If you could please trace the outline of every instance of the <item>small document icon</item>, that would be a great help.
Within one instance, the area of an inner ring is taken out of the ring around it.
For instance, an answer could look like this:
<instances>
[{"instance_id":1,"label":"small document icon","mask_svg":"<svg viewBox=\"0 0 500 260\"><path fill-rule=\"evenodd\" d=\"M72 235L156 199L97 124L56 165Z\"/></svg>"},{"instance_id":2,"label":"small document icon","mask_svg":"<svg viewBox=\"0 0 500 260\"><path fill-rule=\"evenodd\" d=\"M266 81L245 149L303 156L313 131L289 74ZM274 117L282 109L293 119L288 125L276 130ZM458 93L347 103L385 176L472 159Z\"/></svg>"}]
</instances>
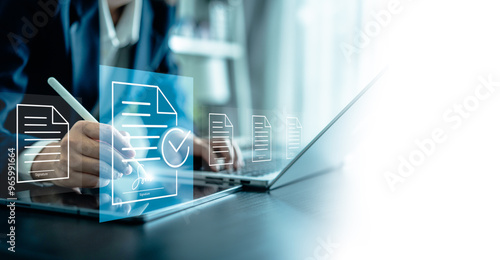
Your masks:
<instances>
[{"instance_id":1,"label":"small document icon","mask_svg":"<svg viewBox=\"0 0 500 260\"><path fill-rule=\"evenodd\" d=\"M17 183L65 179L69 179L69 159L67 165L67 176L52 178L48 177L56 170L48 166L50 162L56 162L60 159L47 159L49 155L60 154L64 150L67 154L69 150L69 141L67 149L60 149L60 145L53 145L37 146L36 143L40 141L49 142L56 142L61 140L69 131L69 125L67 121L58 111L54 106L48 105L40 105L18 104L16 108L17 121L16 124L17 129L16 134L17 158L19 158L19 149L26 149L28 155L34 155L37 151L36 160L30 161L20 161L17 163L33 163L42 164L41 170L33 171L29 172L37 176L37 180L27 180L23 181L19 180L19 165L16 170ZM59 151L45 154L39 152L44 148L55 148ZM30 150L34 153L30 154Z\"/></svg>"},{"instance_id":2,"label":"small document icon","mask_svg":"<svg viewBox=\"0 0 500 260\"><path fill-rule=\"evenodd\" d=\"M252 162L260 162L271 161L272 157L272 130L271 125L266 117L267 116L256 115L252 115L252 134L253 138L252 143Z\"/></svg>"},{"instance_id":3,"label":"small document icon","mask_svg":"<svg viewBox=\"0 0 500 260\"><path fill-rule=\"evenodd\" d=\"M298 153L300 151L301 141L301 135L302 127L297 117L287 117L286 124L286 159L291 159L295 157Z\"/></svg>"},{"instance_id":4,"label":"small document icon","mask_svg":"<svg viewBox=\"0 0 500 260\"><path fill-rule=\"evenodd\" d=\"M222 165L233 165L233 146L232 142L233 138L233 126L226 114L209 113L209 138L210 142L209 157L209 166Z\"/></svg>"}]
</instances>

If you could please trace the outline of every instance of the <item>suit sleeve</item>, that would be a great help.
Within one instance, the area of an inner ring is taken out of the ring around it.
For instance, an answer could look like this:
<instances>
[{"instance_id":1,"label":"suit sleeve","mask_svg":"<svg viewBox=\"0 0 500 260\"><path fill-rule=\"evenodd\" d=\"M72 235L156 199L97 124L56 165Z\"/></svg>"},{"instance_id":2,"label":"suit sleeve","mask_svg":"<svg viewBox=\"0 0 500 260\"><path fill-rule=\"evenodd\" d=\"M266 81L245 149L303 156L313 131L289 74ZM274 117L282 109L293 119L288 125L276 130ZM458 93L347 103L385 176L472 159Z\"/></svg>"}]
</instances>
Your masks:
<instances>
[{"instance_id":1,"label":"suit sleeve","mask_svg":"<svg viewBox=\"0 0 500 260\"><path fill-rule=\"evenodd\" d=\"M0 165L7 165L7 149L16 147L16 133L11 129L15 129L15 113L16 105L22 102L27 87L29 78L26 71L26 67L28 63L30 55L30 43L42 30L41 26L34 25L38 22L38 25L45 20L40 15L35 16L45 7L35 1L17 0L15 1L1 1L0 6L0 94ZM1 167L1 175L4 176L7 171L7 167ZM19 138L28 138L28 136L21 135ZM47 14L46 19L52 19ZM32 20L38 18L38 21Z\"/></svg>"}]
</instances>

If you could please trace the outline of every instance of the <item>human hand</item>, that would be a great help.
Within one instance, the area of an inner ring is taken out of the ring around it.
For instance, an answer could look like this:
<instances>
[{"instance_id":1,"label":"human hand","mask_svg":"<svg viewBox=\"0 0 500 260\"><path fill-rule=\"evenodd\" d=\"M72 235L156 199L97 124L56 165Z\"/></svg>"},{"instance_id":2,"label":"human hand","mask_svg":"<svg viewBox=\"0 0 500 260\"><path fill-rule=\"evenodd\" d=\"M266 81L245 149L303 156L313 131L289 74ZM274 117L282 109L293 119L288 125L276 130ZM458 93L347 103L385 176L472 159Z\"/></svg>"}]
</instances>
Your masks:
<instances>
[{"instance_id":1,"label":"human hand","mask_svg":"<svg viewBox=\"0 0 500 260\"><path fill-rule=\"evenodd\" d=\"M60 141L51 143L36 156L35 161L42 160L53 160L52 162L42 163L33 163L31 171L38 171L52 169L44 179L51 178L55 178L68 176L69 169L69 179L52 180L55 185L72 188L92 188L105 186L109 184L111 178L119 178L132 172L132 167L127 163L121 161L126 158L132 158L136 155L134 150L122 150L122 148L131 148L127 133L119 131L109 125L85 121L78 121ZM111 140L114 136L114 148L108 143L99 141L102 133L103 140ZM114 165L115 169L111 169L111 156L114 156ZM102 153L104 158L100 158L100 149L105 149L106 153ZM111 153L111 149L115 149L121 152ZM32 173L32 178L37 179L37 175Z\"/></svg>"},{"instance_id":2,"label":"human hand","mask_svg":"<svg viewBox=\"0 0 500 260\"><path fill-rule=\"evenodd\" d=\"M226 170L237 170L244 166L244 163L241 151L237 143L226 139L223 143L219 143L215 144L213 139L211 140L201 138L194 136L193 141L194 150L193 155L202 157L202 159L210 165L211 163L210 169L215 172L218 172L220 169L218 165L213 165L217 162L210 162L209 154L211 154L215 151L222 151L222 147L228 147L232 145L233 150L228 152L222 153L217 153L221 158L224 157L227 164L232 159L234 164L228 164L224 165Z\"/></svg>"}]
</instances>

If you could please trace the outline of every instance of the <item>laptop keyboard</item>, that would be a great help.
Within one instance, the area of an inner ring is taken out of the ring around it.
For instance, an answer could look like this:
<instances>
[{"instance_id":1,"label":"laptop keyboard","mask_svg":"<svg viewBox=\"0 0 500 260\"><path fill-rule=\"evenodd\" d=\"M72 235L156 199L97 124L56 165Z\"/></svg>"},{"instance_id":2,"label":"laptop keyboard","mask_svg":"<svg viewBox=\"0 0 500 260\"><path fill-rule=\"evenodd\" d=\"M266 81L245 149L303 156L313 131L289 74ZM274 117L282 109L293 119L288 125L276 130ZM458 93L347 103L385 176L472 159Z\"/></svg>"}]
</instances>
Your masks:
<instances>
[{"instance_id":1,"label":"laptop keyboard","mask_svg":"<svg viewBox=\"0 0 500 260\"><path fill-rule=\"evenodd\" d=\"M251 159L249 160L245 160L245 165L243 168L236 171L234 170L224 170L220 172L224 173L233 174L237 175L253 177L258 177L266 175L274 172L278 170L278 166L282 164L279 162L283 160L278 160L275 162L266 162L256 163L251 161Z\"/></svg>"}]
</instances>

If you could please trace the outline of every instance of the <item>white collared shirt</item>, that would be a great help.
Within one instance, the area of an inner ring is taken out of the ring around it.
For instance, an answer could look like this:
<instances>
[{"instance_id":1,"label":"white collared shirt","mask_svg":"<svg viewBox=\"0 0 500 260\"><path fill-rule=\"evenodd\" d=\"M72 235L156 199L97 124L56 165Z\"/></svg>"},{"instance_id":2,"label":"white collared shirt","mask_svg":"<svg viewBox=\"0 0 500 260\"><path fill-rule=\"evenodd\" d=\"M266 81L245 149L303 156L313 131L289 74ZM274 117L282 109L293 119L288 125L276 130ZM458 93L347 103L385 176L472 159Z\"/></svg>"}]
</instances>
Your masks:
<instances>
[{"instance_id":1,"label":"white collared shirt","mask_svg":"<svg viewBox=\"0 0 500 260\"><path fill-rule=\"evenodd\" d=\"M130 64L122 64L130 60L130 52L127 47L134 45L139 40L140 26L142 10L142 0L133 0L125 6L123 12L119 21L115 27L113 23L107 0L99 0L100 37L100 64L103 65L123 67L128 67Z\"/></svg>"}]
</instances>

